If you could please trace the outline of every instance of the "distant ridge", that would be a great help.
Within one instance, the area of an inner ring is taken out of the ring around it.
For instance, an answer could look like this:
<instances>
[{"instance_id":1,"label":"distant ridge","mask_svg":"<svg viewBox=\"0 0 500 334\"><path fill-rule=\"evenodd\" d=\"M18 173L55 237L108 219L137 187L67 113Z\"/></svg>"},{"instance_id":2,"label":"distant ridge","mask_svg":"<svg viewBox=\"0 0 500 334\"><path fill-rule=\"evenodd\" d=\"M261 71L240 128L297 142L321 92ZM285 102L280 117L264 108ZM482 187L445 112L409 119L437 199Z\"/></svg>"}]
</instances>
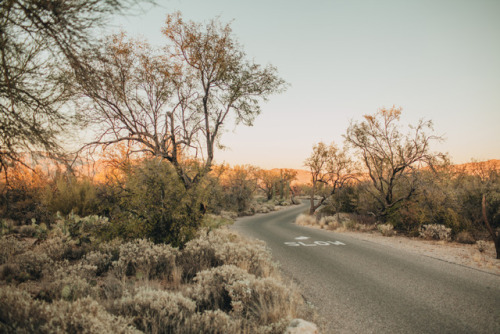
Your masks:
<instances>
[{"instance_id":1,"label":"distant ridge","mask_svg":"<svg viewBox=\"0 0 500 334\"><path fill-rule=\"evenodd\" d=\"M458 172L463 171L469 174L474 174L477 170L486 169L492 169L500 172L500 159L489 159L491 160L484 161L472 162L460 164L455 164L450 166L453 171ZM308 170L300 169L290 169L297 172L297 179L292 183L298 185L309 184L311 180L310 172ZM280 168L275 168L270 170L279 172Z\"/></svg>"}]
</instances>

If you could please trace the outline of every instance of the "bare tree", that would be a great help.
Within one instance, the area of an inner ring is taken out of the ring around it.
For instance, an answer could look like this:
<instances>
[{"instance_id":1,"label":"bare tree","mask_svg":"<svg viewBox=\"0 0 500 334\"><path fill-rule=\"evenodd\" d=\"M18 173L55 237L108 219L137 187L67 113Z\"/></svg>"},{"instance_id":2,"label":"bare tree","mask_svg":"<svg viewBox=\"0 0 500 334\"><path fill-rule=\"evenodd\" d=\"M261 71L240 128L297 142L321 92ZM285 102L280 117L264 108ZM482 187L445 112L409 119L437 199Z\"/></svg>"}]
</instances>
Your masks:
<instances>
[{"instance_id":1,"label":"bare tree","mask_svg":"<svg viewBox=\"0 0 500 334\"><path fill-rule=\"evenodd\" d=\"M214 150L219 141L224 125L232 121L249 125L260 112L260 101L284 88L284 81L277 76L275 68L269 66L264 68L245 59L245 55L235 40L228 25L223 26L215 19L204 26L196 23L183 21L179 13L167 17L166 26L163 31L168 41L167 45L160 53L144 43L128 40L123 35L115 36L108 41L100 57L92 57L84 71L79 74L79 88L90 102L87 106L86 113L91 120L101 125L99 136L91 145L108 145L120 142L131 142L138 145L140 151L165 159L172 163L187 189L196 184L211 170L214 157ZM200 165L193 163L186 167L188 161L201 161Z\"/></svg>"},{"instance_id":2,"label":"bare tree","mask_svg":"<svg viewBox=\"0 0 500 334\"><path fill-rule=\"evenodd\" d=\"M432 122L422 120L415 126L410 126L410 131L406 134L402 133L399 124L401 109L393 107L388 109L383 108L373 115L366 115L363 122L351 122L345 137L347 143L358 152L365 167L374 189L369 191L379 204L378 216L384 218L394 208L402 202L410 199L418 188L417 175L417 169L426 166L433 167L438 161L447 159L444 154L430 152L430 142L441 140L441 137L427 134L425 130L432 130Z\"/></svg>"},{"instance_id":3,"label":"bare tree","mask_svg":"<svg viewBox=\"0 0 500 334\"><path fill-rule=\"evenodd\" d=\"M64 113L61 108L69 97L62 75L61 68L68 66L78 66L80 53L91 46L95 40L92 36L92 31L106 21L108 15L119 12L142 0L73 0L69 1L57 0L0 0L0 172L7 173L7 167L13 162L22 162L20 153L41 150L51 152L58 147L57 135L70 120L69 115Z\"/></svg>"},{"instance_id":4,"label":"bare tree","mask_svg":"<svg viewBox=\"0 0 500 334\"><path fill-rule=\"evenodd\" d=\"M313 147L313 151L310 157L305 161L305 165L309 168L311 175L311 180L312 186L310 196L310 207L309 214L313 215L318 208L325 203L325 201L355 177L354 173L355 165L348 155L345 149L341 150L333 143L327 146L322 141ZM320 195L320 199L316 200L316 195Z\"/></svg>"}]
</instances>

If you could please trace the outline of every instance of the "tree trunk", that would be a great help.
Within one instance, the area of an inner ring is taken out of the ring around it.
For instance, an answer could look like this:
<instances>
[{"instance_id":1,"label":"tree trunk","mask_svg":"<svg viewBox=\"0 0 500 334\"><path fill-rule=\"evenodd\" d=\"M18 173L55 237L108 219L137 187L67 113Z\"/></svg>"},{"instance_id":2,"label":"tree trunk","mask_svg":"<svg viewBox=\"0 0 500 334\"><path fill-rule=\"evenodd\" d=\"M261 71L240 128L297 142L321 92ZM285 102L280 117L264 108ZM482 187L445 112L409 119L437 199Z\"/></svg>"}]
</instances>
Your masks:
<instances>
[{"instance_id":1,"label":"tree trunk","mask_svg":"<svg viewBox=\"0 0 500 334\"><path fill-rule=\"evenodd\" d=\"M496 258L500 260L500 235L498 232L494 231L490 224L487 216L486 203L486 195L483 194L482 199L482 213L484 222L494 242L496 251Z\"/></svg>"}]
</instances>

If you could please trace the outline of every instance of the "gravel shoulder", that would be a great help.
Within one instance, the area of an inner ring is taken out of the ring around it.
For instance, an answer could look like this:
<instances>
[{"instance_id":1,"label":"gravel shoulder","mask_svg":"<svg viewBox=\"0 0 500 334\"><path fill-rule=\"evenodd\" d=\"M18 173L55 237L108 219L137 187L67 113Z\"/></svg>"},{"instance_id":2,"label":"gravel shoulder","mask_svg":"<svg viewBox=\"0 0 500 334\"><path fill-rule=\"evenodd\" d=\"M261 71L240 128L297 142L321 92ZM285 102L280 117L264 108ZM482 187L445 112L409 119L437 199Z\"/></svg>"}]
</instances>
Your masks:
<instances>
[{"instance_id":1,"label":"gravel shoulder","mask_svg":"<svg viewBox=\"0 0 500 334\"><path fill-rule=\"evenodd\" d=\"M500 260L496 259L496 254L493 242L488 242L484 252L480 252L477 245L463 244L452 242L428 240L424 240L420 238L412 238L401 236L393 236L389 237L383 236L378 232L372 231L368 232L346 231L337 231L331 232L347 235L351 237L366 241L384 245L397 249L400 249L448 262L491 273L500 275Z\"/></svg>"}]
</instances>

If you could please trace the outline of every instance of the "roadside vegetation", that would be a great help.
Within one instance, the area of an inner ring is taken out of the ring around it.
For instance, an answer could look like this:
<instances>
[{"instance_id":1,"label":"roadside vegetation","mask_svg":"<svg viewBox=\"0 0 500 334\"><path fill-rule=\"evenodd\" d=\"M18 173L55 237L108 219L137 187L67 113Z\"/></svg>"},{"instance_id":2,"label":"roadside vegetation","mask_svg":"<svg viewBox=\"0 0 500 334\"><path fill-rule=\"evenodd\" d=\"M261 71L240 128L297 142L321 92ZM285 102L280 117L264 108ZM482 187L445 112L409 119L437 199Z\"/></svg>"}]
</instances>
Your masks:
<instances>
[{"instance_id":1,"label":"roadside vegetation","mask_svg":"<svg viewBox=\"0 0 500 334\"><path fill-rule=\"evenodd\" d=\"M335 144L327 145L320 143L314 146L311 155L305 162L311 173L311 185L301 191L310 193L310 204L309 217L303 216L296 221L300 224L314 224L327 229L376 230L386 236L397 234L428 239L454 241L461 243L494 242L498 259L500 255L500 166L494 162L471 163L462 167L451 165L446 155L431 151L431 143L442 139L432 133L432 122L422 121L405 132L400 125L401 108L382 109L360 122L352 122L345 135L344 149L340 150Z\"/></svg>"}]
</instances>

